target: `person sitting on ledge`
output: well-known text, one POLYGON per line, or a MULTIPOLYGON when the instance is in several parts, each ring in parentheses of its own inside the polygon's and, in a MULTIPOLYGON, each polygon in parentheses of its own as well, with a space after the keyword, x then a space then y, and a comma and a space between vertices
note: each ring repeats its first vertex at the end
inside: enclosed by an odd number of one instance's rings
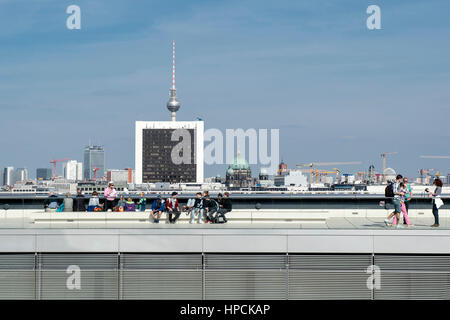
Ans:
POLYGON ((96 211, 101 211, 103 205, 99 202, 98 192, 96 191, 95 190, 92 194, 91 198, 89 200, 87 211, 91 212, 96 211))
POLYGON ((73 200, 70 193, 67 193, 66 196, 63 201, 64 207, 63 211, 66 212, 73 212, 73 200))
POLYGON ((136 210, 136 205, 134 201, 133 201, 131 197, 130 196, 127 200, 127 202, 125 204, 125 208, 124 208, 126 212, 135 212, 136 210))
POLYGON ((178 193, 174 191, 171 198, 167 199, 166 203, 166 207, 168 215, 169 223, 175 224, 181 213, 177 197, 178 193))
POLYGON ((151 209, 151 214, 150 214, 154 221, 154 223, 159 223, 159 220, 162 214, 165 210, 165 205, 163 201, 162 200, 160 195, 158 195, 156 199, 153 201, 151 209))
POLYGON ((125 208, 126 202, 123 195, 121 195, 119 200, 117 206, 119 212, 123 212, 125 208))
POLYGON ((45 212, 56 212, 56 210, 58 207, 62 202, 62 200, 56 195, 55 195, 53 191, 51 191, 48 198, 44 200, 44 206, 45 212))
POLYGON ((78 212, 85 212, 86 210, 86 199, 82 193, 82 191, 83 190, 79 189, 77 190, 77 194, 73 201, 73 211, 78 212))
POLYGON ((145 212, 146 208, 146 200, 144 192, 141 192, 140 194, 140 198, 138 204, 138 210, 142 212, 145 212))

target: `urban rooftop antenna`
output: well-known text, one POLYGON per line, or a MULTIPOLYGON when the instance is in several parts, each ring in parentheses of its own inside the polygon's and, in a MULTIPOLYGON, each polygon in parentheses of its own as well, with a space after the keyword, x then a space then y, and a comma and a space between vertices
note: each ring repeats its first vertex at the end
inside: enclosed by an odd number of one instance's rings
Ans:
POLYGON ((177 100, 175 84, 175 42, 173 39, 172 46, 173 44, 172 67, 172 87, 170 90, 170 98, 167 104, 167 108, 171 113, 171 119, 172 121, 176 121, 176 113, 179 109, 180 108, 180 104, 178 100, 177 100))

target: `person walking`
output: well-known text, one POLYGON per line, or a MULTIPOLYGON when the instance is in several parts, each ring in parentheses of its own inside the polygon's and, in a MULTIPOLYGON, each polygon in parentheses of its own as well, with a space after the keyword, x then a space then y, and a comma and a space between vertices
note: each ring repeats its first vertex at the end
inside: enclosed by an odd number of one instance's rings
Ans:
MULTIPOLYGON (((395 215, 397 218, 397 228, 398 226, 398 222, 400 221, 401 207, 401 203, 400 196, 401 196, 405 195, 401 192, 399 192, 399 186, 403 179, 403 176, 399 174, 399 175, 396 176, 396 180, 392 185, 392 193, 393 197, 392 202, 394 206, 394 210, 384 221, 388 227, 390 223, 390 219, 395 215)), ((394 226, 394 224, 391 225, 394 226)))
POLYGON ((112 211, 114 207, 114 203, 115 199, 117 196, 117 192, 114 187, 114 183, 113 182, 109 182, 108 186, 104 191, 104 195, 106 199, 105 204, 105 211, 108 211, 109 209, 112 211))
POLYGON ((442 200, 440 198, 442 191, 443 182, 438 178, 437 178, 433 181, 433 185, 437 188, 435 188, 434 192, 432 192, 427 188, 425 191, 429 193, 429 197, 432 198, 432 210, 435 222, 434 223, 431 227, 439 227, 439 210, 438 210, 440 206, 437 202, 441 202, 442 204, 442 200))

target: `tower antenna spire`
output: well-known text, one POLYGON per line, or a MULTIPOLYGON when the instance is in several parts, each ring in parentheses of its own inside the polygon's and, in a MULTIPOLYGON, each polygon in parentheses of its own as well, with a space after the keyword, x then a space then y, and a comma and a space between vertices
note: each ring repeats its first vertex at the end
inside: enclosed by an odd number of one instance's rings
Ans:
POLYGON ((172 121, 176 121, 176 113, 179 109, 180 108, 180 104, 178 100, 177 100, 175 84, 175 42, 173 39, 172 44, 172 87, 170 90, 170 98, 167 104, 168 109, 171 113, 171 119, 172 121))
POLYGON ((173 57, 172 66, 172 89, 175 89, 175 42, 173 39, 172 43, 173 49, 172 59, 173 57))

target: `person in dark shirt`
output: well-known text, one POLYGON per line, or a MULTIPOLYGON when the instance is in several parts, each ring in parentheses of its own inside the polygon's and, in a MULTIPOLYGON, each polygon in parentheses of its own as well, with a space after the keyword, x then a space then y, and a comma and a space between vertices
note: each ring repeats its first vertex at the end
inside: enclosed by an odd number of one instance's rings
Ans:
POLYGON ((205 219, 206 223, 211 223, 214 219, 214 215, 217 211, 219 207, 217 202, 216 201, 211 199, 209 195, 209 193, 207 193, 203 201, 203 207, 205 210, 205 219))
POLYGON ((76 212, 82 212, 86 211, 86 199, 82 193, 81 189, 77 189, 77 194, 73 201, 73 211, 76 212))
POLYGON ((48 198, 44 200, 44 208, 46 212, 54 211, 61 205, 62 201, 57 195, 55 195, 53 191, 51 191, 48 198))
POLYGON ((218 209, 219 216, 222 216, 225 223, 227 220, 225 216, 225 214, 232 211, 232 203, 230 198, 229 197, 229 192, 225 192, 223 197, 222 198, 220 193, 218 199, 219 207, 219 211, 218 209))
POLYGON ((442 203, 442 201, 440 197, 442 193, 442 189, 443 185, 442 181, 438 178, 437 178, 433 181, 433 185, 436 186, 436 187, 433 193, 427 188, 425 191, 429 193, 429 197, 433 198, 432 203, 432 210, 435 222, 434 223, 431 227, 439 227, 439 209, 436 203, 436 201, 438 201, 442 203))

